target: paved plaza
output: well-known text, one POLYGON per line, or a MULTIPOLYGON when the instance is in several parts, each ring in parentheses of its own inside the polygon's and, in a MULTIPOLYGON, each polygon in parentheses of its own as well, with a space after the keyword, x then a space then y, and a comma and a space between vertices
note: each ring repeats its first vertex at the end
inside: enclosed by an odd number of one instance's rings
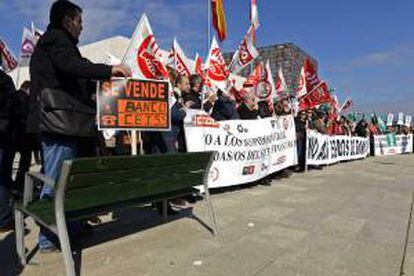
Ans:
MULTIPOLYGON (((312 170, 303 174, 294 174, 287 178, 274 180, 271 186, 250 186, 215 193, 212 198, 220 231, 219 236, 213 236, 196 218, 209 223, 205 201, 198 201, 194 206, 188 204, 178 216, 172 217, 170 222, 163 224, 157 213, 147 208, 135 208, 117 212, 115 220, 97 226, 91 234, 77 241, 75 258, 82 275, 238 275, 279 275, 283 276, 298 275, 329 275, 342 276, 361 275, 365 276, 414 275, 414 224, 409 227, 414 191, 414 155, 378 157, 335 165, 319 170, 312 170), (187 217, 193 207, 194 218, 187 217)), ((63 261, 60 254, 32 254, 30 262, 23 271, 18 265, 14 247, 14 233, 0 235, 0 275, 64 275, 63 261)), ((28 250, 35 248, 38 228, 28 218, 26 239, 28 250)))

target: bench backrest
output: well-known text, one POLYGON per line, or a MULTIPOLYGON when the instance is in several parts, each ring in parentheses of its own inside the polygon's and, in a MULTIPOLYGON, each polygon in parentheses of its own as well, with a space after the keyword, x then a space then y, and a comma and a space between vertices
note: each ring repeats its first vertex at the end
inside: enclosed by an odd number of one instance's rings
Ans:
POLYGON ((212 152, 201 152, 199 153, 192 153, 136 156, 128 156, 93 158, 83 158, 67 161, 62 168, 62 177, 57 185, 65 185, 65 210, 79 210, 115 204, 119 202, 127 202, 134 199, 166 194, 203 184, 205 175, 208 170, 211 163, 212 152))

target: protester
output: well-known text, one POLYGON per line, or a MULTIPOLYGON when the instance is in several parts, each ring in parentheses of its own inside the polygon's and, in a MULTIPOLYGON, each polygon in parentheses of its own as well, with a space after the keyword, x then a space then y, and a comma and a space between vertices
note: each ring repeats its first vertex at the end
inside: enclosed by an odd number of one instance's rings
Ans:
POLYGON ((322 134, 326 134, 327 132, 326 126, 324 120, 324 115, 322 111, 317 111, 312 121, 312 125, 316 131, 317 131, 322 134))
MULTIPOLYGON (((80 145, 84 138, 90 138, 95 136, 95 112, 92 95, 96 87, 90 79, 107 79, 113 76, 127 77, 131 75, 129 68, 123 65, 109 66, 102 64, 95 64, 82 57, 77 47, 82 30, 82 9, 72 2, 59 0, 52 5, 50 12, 50 22, 46 32, 42 36, 38 42, 30 62, 30 70, 33 94, 40 95, 39 130, 41 134, 41 143, 44 156, 44 162, 43 167, 45 175, 56 181, 58 180, 60 169, 64 160, 74 158, 82 154, 81 150, 86 150, 80 145), (68 105, 73 110, 67 110, 68 105)), ((39 237, 39 246, 41 251, 55 250, 53 242, 56 238, 51 233, 42 228, 39 237)), ((44 185, 41 192, 41 198, 50 198, 54 196, 54 191, 50 186, 44 185)))
POLYGON ((296 135, 297 147, 298 165, 295 170, 297 172, 302 172, 305 170, 306 162, 306 138, 307 124, 308 120, 307 113, 304 111, 300 111, 297 118, 295 118, 296 135))
POLYGON ((0 232, 5 232, 13 229, 12 213, 10 203, 10 192, 12 184, 13 145, 13 140, 14 124, 12 114, 12 105, 13 101, 12 96, 15 92, 15 88, 12 79, 2 70, 0 70, 0 232))
POLYGON ((17 92, 14 96, 14 111, 16 123, 15 149, 19 154, 19 163, 14 184, 15 193, 18 197, 22 197, 23 193, 25 174, 29 169, 31 164, 32 156, 32 152, 37 152, 38 148, 39 148, 37 135, 32 134, 27 132, 26 129, 27 117, 29 109, 30 81, 25 81, 17 92))
POLYGON ((201 101, 200 96, 202 85, 202 78, 198 75, 192 75, 189 77, 190 89, 189 93, 186 93, 182 96, 184 103, 185 106, 191 109, 200 109, 201 107, 201 101))
MULTIPOLYGON (((218 121, 239 119, 239 116, 236 107, 236 105, 234 97, 226 94, 220 90, 217 93, 217 99, 213 107, 212 105, 212 110, 211 117, 216 120, 218 121)), ((208 106, 207 109, 209 109, 208 106)))
POLYGON ((257 119, 259 115, 259 113, 258 109, 259 109, 256 97, 250 93, 245 93, 243 101, 239 106, 237 109, 238 114, 241 120, 248 120, 257 119))

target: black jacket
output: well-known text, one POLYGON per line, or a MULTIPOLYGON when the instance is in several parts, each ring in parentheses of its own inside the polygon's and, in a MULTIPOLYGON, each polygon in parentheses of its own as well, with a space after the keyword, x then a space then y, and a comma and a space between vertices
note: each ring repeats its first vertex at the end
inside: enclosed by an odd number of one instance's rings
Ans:
POLYGON ((258 110, 256 109, 252 110, 248 108, 246 104, 244 103, 245 102, 241 103, 237 110, 239 115, 240 119, 245 120, 250 120, 257 119, 258 117, 258 110))
POLYGON ((271 117, 273 115, 271 110, 270 110, 268 102, 264 101, 259 101, 258 103, 258 107, 259 107, 258 111, 260 118, 264 118, 271 117))
POLYGON ((0 147, 9 147, 11 144, 15 127, 13 112, 14 112, 13 107, 13 96, 15 92, 15 88, 11 77, 1 70, 0 71, 0 147))
POLYGON ((191 101, 194 103, 188 108, 193 109, 201 109, 201 100, 198 94, 192 91, 188 92, 190 93, 184 93, 182 94, 182 98, 185 104, 190 101, 191 101))
POLYGON ((239 119, 238 113, 236 107, 235 102, 229 99, 227 96, 221 94, 218 96, 218 100, 215 102, 211 115, 211 117, 215 119, 216 121, 229 120, 239 119))
POLYGON ((34 52, 31 58, 30 67, 31 83, 32 83, 29 109, 28 128, 28 132, 37 132, 39 124, 39 96, 41 91, 46 88, 60 89, 71 95, 81 102, 94 108, 95 105, 91 99, 91 95, 96 91, 96 85, 90 80, 95 79, 108 79, 111 75, 111 67, 103 64, 95 64, 82 57, 77 47, 78 42, 70 36, 68 32, 62 29, 49 27, 47 31, 42 36, 38 42, 34 52))
POLYGON ((306 122, 304 122, 297 118, 295 118, 295 124, 296 134, 297 140, 305 141, 306 139, 306 122))

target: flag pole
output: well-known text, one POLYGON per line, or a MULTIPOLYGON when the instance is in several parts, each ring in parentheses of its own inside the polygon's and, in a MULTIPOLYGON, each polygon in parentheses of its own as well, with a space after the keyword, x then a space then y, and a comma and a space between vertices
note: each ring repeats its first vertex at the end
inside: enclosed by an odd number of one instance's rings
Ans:
MULTIPOLYGON (((207 54, 209 53, 211 46, 211 0, 206 0, 207 6, 207 54)), ((202 93, 202 103, 204 103, 206 97, 205 96, 207 89, 206 91, 205 83, 204 85, 204 93, 202 93)))

